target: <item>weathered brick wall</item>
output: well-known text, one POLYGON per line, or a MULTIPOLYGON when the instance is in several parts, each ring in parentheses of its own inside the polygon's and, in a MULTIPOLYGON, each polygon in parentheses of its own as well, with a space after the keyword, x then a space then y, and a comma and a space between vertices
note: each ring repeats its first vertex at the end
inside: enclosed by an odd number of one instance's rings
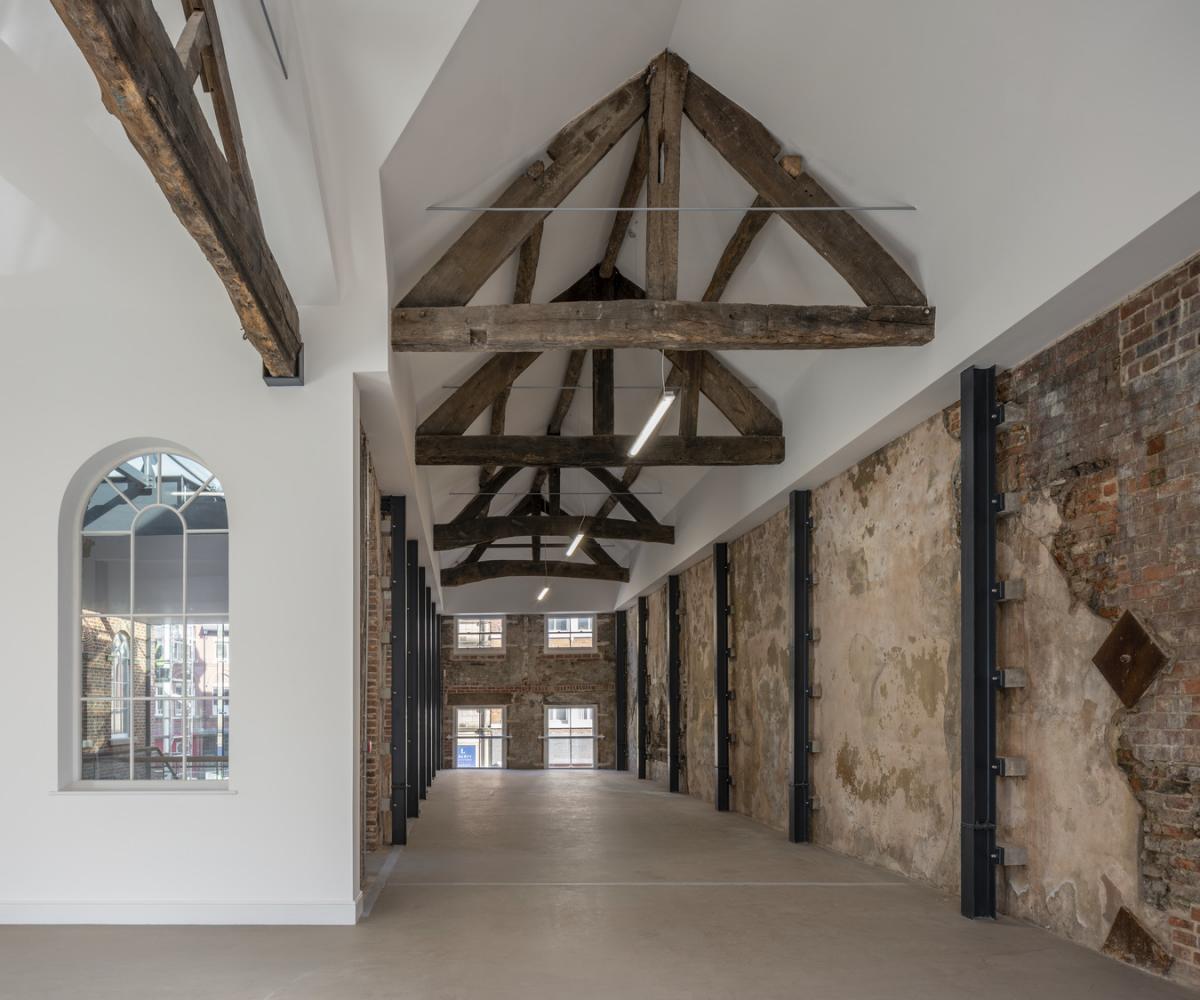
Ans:
POLYGON ((545 620, 543 615, 507 615, 505 621, 505 649, 501 652, 458 651, 455 647, 454 616, 443 615, 440 634, 443 678, 443 767, 454 767, 454 708, 458 706, 503 706, 507 708, 507 767, 514 769, 544 768, 543 732, 546 706, 561 705, 595 705, 597 709, 597 767, 615 767, 615 721, 616 685, 613 641, 614 615, 602 614, 596 617, 596 649, 592 651, 549 651, 544 648, 545 620))
POLYGON ((668 722, 667 675, 667 588, 664 584, 648 596, 647 647, 647 698, 646 703, 647 765, 646 772, 649 780, 668 781, 668 722))
MULTIPOLYGON (((1130 610, 1156 639, 1169 658, 1153 683, 1130 710, 1113 701, 1111 723, 1116 756, 1142 811, 1137 900, 1124 902, 1164 914, 1172 929, 1170 945, 1181 975, 1200 969, 1193 910, 1200 905, 1200 465, 1200 354, 1196 351, 1200 317, 1200 257, 1186 263, 999 379, 1000 396, 1024 406, 1028 420, 1001 438, 1000 486, 1023 494, 1029 508, 1050 510, 1040 532, 1075 601, 1109 623, 1130 610)), ((1095 671, 1085 658, 1077 670, 1095 671)))
POLYGON ((360 784, 362 852, 375 851, 390 841, 390 810, 384 808, 391 784, 389 744, 390 734, 390 647, 383 642, 390 630, 390 538, 382 533, 381 496, 365 435, 361 439, 360 472, 360 584, 361 588, 360 657, 360 784))

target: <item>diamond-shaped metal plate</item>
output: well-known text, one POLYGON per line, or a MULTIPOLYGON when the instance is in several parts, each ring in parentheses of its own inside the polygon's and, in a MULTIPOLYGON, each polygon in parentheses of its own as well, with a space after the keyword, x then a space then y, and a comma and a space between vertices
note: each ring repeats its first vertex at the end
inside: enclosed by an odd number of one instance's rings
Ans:
POLYGON ((1093 662, 1127 708, 1132 708, 1142 696, 1168 658, 1133 614, 1127 610, 1122 615, 1093 658, 1093 662))

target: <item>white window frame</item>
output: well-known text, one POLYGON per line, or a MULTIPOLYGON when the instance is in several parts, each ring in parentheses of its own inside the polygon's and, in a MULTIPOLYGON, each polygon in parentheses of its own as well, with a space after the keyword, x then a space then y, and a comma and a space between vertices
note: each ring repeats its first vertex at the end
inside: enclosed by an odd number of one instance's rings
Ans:
POLYGON ((480 771, 508 770, 508 742, 510 738, 508 730, 509 720, 508 705, 452 705, 452 767, 457 770, 480 771), (459 768, 457 761, 457 754, 459 737, 458 711, 488 711, 501 710, 502 725, 500 734, 496 736, 463 737, 467 739, 479 738, 482 751, 482 739, 499 739, 501 750, 501 767, 495 768, 478 766, 471 768, 459 768))
MULTIPOLYGON (((66 794, 100 792, 107 794, 141 793, 160 794, 234 794, 229 778, 200 780, 120 779, 86 779, 82 778, 83 714, 80 709, 83 699, 83 644, 80 623, 83 607, 81 562, 84 533, 82 526, 88 503, 112 470, 127 462, 148 454, 176 456, 196 463, 208 471, 208 463, 188 450, 159 442, 147 442, 144 446, 126 450, 109 449, 94 458, 94 466, 99 472, 87 479, 77 476, 84 488, 78 495, 71 490, 76 515, 66 530, 70 532, 71 545, 59 549, 69 561, 60 558, 59 567, 60 580, 70 581, 72 611, 69 621, 63 623, 70 631, 70 640, 59 648, 69 652, 69 658, 60 659, 60 691, 69 697, 69 702, 60 703, 59 726, 59 771, 58 792, 66 794)), ((172 508, 179 515, 204 488, 220 477, 211 471, 205 485, 180 507, 172 508)), ((232 534, 231 526, 221 529, 184 529, 191 534, 232 534)), ((158 690, 152 695, 134 697, 129 704, 153 701, 157 704, 158 690)), ((221 700, 224 704, 224 714, 228 719, 230 694, 227 682, 221 700)), ((227 632, 232 618, 231 610, 221 615, 227 632)), ((147 614, 129 617, 153 619, 169 616, 147 614)), ((226 737, 231 739, 232 726, 225 726, 226 737)), ((157 501, 146 507, 165 506, 157 501)), ((131 646, 136 654, 136 645, 131 637, 131 646)), ((186 554, 183 574, 186 581, 186 554)), ((227 762, 226 772, 231 774, 231 767, 227 762)), ((222 665, 228 671, 228 660, 222 665)))
MULTIPOLYGON (((597 623, 597 615, 593 612, 574 612, 568 613, 548 614, 544 616, 543 641, 544 651, 552 655, 594 653, 598 650, 597 623), (569 646, 553 647, 550 643, 550 620, 559 618, 575 619, 586 618, 591 618, 591 644, 587 646, 569 646)), ((568 630, 568 636, 576 634, 568 630)))
POLYGON ((482 655, 502 655, 506 652, 507 644, 507 623, 505 614, 455 614, 454 619, 454 653, 459 654, 482 655), (498 619, 500 623, 500 646, 494 647, 464 646, 460 644, 459 622, 463 620, 482 620, 484 619, 498 619))
POLYGON ((543 766, 545 770, 568 771, 594 770, 599 768, 599 741, 603 738, 600 732, 598 704, 579 703, 569 704, 548 704, 544 706, 543 717, 543 766), (568 709, 568 721, 570 709, 592 709, 593 733, 591 737, 555 737, 559 739, 591 739, 593 744, 592 761, 590 767, 584 766, 564 765, 550 766, 550 711, 557 709, 568 709))
POLYGON ((110 738, 114 743, 128 742, 130 730, 132 674, 133 652, 132 641, 128 632, 121 629, 114 638, 110 648, 110 659, 112 672, 111 685, 113 704, 111 713, 110 738), (119 643, 123 654, 119 664, 116 659, 119 643), (119 709, 115 708, 118 698, 121 704, 119 709), (118 717, 122 722, 117 723, 118 717))

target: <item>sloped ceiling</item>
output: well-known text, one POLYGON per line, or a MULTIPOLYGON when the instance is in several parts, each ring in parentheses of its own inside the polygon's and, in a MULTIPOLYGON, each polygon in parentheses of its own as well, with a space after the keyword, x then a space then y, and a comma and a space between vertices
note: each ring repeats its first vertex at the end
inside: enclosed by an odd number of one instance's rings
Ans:
MULTIPOLYGON (((769 512, 790 486, 849 462, 950 399, 947 377, 1043 305, 1196 193, 1200 176, 1200 135, 1183 127, 1200 74, 1186 49, 1200 27, 1200 8, 1181 4, 1080 0, 982 5, 943 0, 786 0, 593 3, 586 0, 512 0, 478 6, 381 170, 390 301, 396 302, 474 217, 426 210, 431 204, 486 204, 538 155, 558 128, 669 47, 703 77, 758 117, 836 196, 849 203, 911 203, 917 213, 874 213, 861 220, 908 269, 939 310, 935 343, 926 348, 846 352, 731 352, 723 357, 782 412, 790 457, 783 467, 759 470, 648 470, 637 486, 656 515, 677 523, 678 544, 611 550, 635 571, 630 585, 582 584, 565 598, 579 608, 613 606, 704 550, 710 541, 769 512)), ((786 226, 770 221, 724 295, 727 301, 852 303, 857 300, 839 277, 786 226)), ((549 300, 600 259, 611 215, 559 214, 547 222, 534 301, 549 300)), ((685 121, 681 204, 747 206, 754 195, 685 121)), ((738 213, 683 213, 680 236, 680 298, 699 298, 738 213)), ((401 355, 393 373, 423 418, 481 361, 477 355, 401 355)), ((618 394, 618 431, 636 431, 657 394, 660 363, 652 351, 618 353, 617 376, 618 394)), ((550 351, 519 380, 508 409, 512 432, 538 432, 553 404, 557 386, 565 358, 550 351)), ((570 197, 566 205, 615 205, 632 154, 631 132, 570 197)), ((536 588, 515 580, 446 592, 448 609, 521 609, 536 588)), ((477 481, 477 469, 425 469, 438 521, 453 516, 477 481)), ((637 216, 617 266, 632 279, 643 281, 642 217, 637 216)), ((511 297, 514 263, 500 267, 473 302, 505 302, 511 297)), ((580 392, 565 433, 586 430, 591 398, 580 392)), ((1065 330, 1046 328, 1020 342, 1025 351, 1065 330)), ((706 409, 703 430, 720 433, 722 417, 706 409)), ((594 510, 602 498, 579 496, 574 506, 594 510)), ((516 496, 497 499, 496 510, 507 510, 516 496)), ((1112 288, 1114 300, 1137 283, 1112 288)))

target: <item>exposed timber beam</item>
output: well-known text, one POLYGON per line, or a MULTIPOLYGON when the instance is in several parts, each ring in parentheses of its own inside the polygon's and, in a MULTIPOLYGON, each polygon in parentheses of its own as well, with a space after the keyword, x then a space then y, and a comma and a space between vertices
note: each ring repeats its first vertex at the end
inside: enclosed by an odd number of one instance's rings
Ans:
POLYGON ((614 363, 613 350, 592 350, 592 432, 597 435, 614 434, 615 405, 614 392, 614 363))
POLYGON ((195 11, 190 14, 176 46, 176 51, 190 82, 194 84, 201 71, 202 56, 204 51, 210 44, 210 35, 207 20, 204 11, 195 11))
POLYGON ((502 391, 507 391, 518 376, 540 356, 540 351, 499 354, 491 357, 442 403, 418 428, 418 434, 463 434, 487 407, 493 404, 502 391))
POLYGON ((486 560, 472 563, 463 563, 441 570, 441 582, 443 586, 457 586, 512 576, 561 578, 625 582, 629 581, 629 569, 618 565, 592 564, 568 561, 532 560, 528 561, 506 560, 486 560))
POLYGON ((547 147, 546 154, 551 162, 541 171, 526 171, 495 201, 494 207, 534 207, 530 212, 483 212, 400 302, 403 307, 464 305, 543 219, 563 200, 623 135, 645 114, 648 99, 643 73, 639 73, 563 128, 547 147))
POLYGON ((495 495, 500 490, 521 471, 521 467, 517 466, 499 468, 485 483, 481 484, 479 493, 467 501, 457 515, 452 519, 453 523, 469 520, 482 516, 486 516, 495 495))
MULTIPOLYGON (((684 97, 688 76, 688 64, 672 52, 665 51, 650 64, 647 127, 649 139, 647 208, 677 208, 679 204, 680 176, 680 143, 684 97)), ((671 300, 677 297, 679 216, 675 211, 649 211, 646 222, 646 294, 650 299, 671 300)))
MULTIPOLYGON (((744 258, 755 238, 771 218, 771 213, 765 210, 770 204, 760 195, 755 198, 750 210, 743 216, 724 249, 701 301, 719 301, 723 295, 729 281, 744 258)), ((802 171, 802 159, 798 156, 783 156, 779 162, 790 176, 798 177, 802 171)))
MULTIPOLYGON (((55 8, 95 74, 105 106, 118 119, 175 211, 224 283, 248 339, 262 357, 267 374, 280 378, 297 376, 301 345, 298 312, 264 236, 247 170, 236 142, 221 151, 193 91, 193 81, 169 38, 150 0, 51 0, 55 8)), ((212 42, 204 52, 212 53, 218 35, 210 2, 203 6, 212 42)), ((223 98, 232 110, 232 90, 224 89, 223 98)))
POLYGON ((659 435, 646 444, 634 460, 627 454, 634 440, 632 435, 597 436, 502 436, 416 435, 416 460, 419 465, 476 465, 489 464, 560 467, 764 465, 781 463, 784 457, 784 439, 778 436, 733 436, 684 438, 659 435))
POLYGON ((678 433, 685 438, 694 438, 698 430, 699 402, 704 364, 708 352, 676 352, 682 356, 679 365, 682 369, 682 392, 679 408, 679 426, 678 433))
POLYGON ((675 367, 668 379, 668 386, 686 385, 689 372, 688 365, 698 365, 700 370, 700 390, 742 435, 782 435, 782 420, 715 355, 708 352, 667 351, 663 353, 675 367), (701 360, 689 359, 689 355, 697 355, 701 360))
POLYGON ((451 550, 475 544, 509 538, 540 536, 572 538, 577 532, 583 532, 586 537, 670 544, 674 542, 674 526, 609 518, 583 517, 568 515, 549 515, 545 516, 514 516, 481 518, 471 521, 434 525, 434 549, 439 550, 451 550))
MULTIPOLYGON (((761 122, 692 72, 688 78, 683 111, 703 136, 767 203, 774 206, 829 207, 838 204, 809 173, 793 178, 776 159, 781 147, 761 122)), ((846 211, 782 211, 777 214, 829 261, 867 305, 925 305, 925 296, 897 261, 846 211)))
POLYGON ((767 350, 830 349, 925 345, 933 338, 934 308, 927 306, 824 306, 640 300, 622 300, 431 308, 396 308, 392 320, 392 347, 401 351, 536 351, 554 348, 601 349, 630 348, 704 350, 767 350))
POLYGON ((599 277, 606 279, 611 277, 615 269, 616 261, 633 215, 633 209, 647 180, 648 150, 648 134, 646 125, 643 123, 632 163, 619 202, 620 209, 616 213, 603 258, 598 270, 599 277))
POLYGON ((651 512, 629 492, 641 472, 640 467, 626 469, 620 481, 606 469, 589 468, 588 472, 610 490, 610 496, 605 499, 594 516, 598 519, 606 518, 619 503, 636 519, 644 523, 658 524, 651 512))

